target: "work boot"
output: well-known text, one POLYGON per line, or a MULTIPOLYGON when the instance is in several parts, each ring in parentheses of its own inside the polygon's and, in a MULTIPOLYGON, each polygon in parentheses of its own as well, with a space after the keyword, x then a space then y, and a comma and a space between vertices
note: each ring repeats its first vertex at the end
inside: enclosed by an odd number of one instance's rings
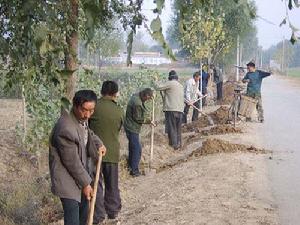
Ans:
POLYGON ((138 171, 135 171, 134 173, 134 171, 130 171, 130 175, 133 177, 138 177, 142 174, 138 171))

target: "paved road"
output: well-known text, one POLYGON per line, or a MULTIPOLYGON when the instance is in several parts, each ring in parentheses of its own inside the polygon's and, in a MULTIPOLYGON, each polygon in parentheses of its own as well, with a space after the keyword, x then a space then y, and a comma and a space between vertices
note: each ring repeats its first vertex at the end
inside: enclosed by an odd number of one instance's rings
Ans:
POLYGON ((300 224, 300 79, 291 79, 273 76, 272 77, 265 79, 263 85, 263 102, 265 113, 265 122, 257 134, 267 148, 274 150, 273 160, 270 160, 268 164, 270 179, 275 199, 278 204, 280 220, 282 225, 296 225, 300 224))

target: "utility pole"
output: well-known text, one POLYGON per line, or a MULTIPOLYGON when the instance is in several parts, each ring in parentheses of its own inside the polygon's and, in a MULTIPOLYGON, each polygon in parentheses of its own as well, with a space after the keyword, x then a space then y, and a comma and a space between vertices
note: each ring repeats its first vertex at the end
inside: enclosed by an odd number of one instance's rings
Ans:
POLYGON ((239 64, 237 64, 241 66, 243 62, 242 63, 243 49, 243 44, 242 43, 238 44, 240 45, 239 48, 240 46, 239 50, 240 48, 239 53, 239 64))
POLYGON ((260 68, 264 67, 263 66, 263 50, 261 47, 260 61, 260 68))
POLYGON ((283 38, 282 47, 283 45, 282 49, 283 53, 282 51, 282 71, 284 74, 285 68, 285 39, 283 35, 283 38))
MULTIPOLYGON (((241 65, 239 64, 240 62, 239 46, 239 34, 237 37, 237 49, 236 62, 238 67, 239 66, 241 65)), ((237 67, 236 70, 236 81, 239 81, 239 68, 237 67)))

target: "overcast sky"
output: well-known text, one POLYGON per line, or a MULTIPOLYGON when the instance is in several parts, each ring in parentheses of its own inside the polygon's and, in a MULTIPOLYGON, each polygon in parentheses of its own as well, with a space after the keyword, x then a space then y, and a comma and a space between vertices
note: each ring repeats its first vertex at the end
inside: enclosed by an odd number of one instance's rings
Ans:
MULTIPOLYGON (((258 33, 259 44, 265 49, 270 47, 270 46, 275 44, 282 40, 283 38, 290 39, 291 33, 291 29, 286 25, 279 27, 279 25, 286 16, 286 11, 284 1, 280 0, 255 0, 258 10, 257 14, 264 19, 258 18, 256 22, 258 33), (268 23, 268 21, 272 23, 268 23)), ((291 23, 295 26, 300 29, 300 8, 296 8, 289 12, 289 16, 291 23)))
MULTIPOLYGON (((284 37, 289 40, 291 35, 291 30, 287 24, 281 27, 278 26, 286 16, 286 8, 284 4, 285 0, 255 0, 258 9, 257 13, 259 17, 255 23, 257 27, 258 33, 259 45, 263 46, 264 50, 268 48, 272 45, 274 45, 281 41, 284 37)), ((170 22, 172 15, 171 4, 172 0, 166 0, 164 9, 161 16, 163 27, 164 35, 170 22)), ((146 15, 149 21, 148 24, 150 25, 151 20, 156 16, 151 10, 155 8, 155 4, 153 4, 153 0, 144 1, 143 8, 146 15)), ((289 12, 289 17, 292 24, 296 27, 300 29, 300 8, 296 8, 289 12)), ((150 44, 154 44, 150 37, 146 33, 144 39, 150 44)))

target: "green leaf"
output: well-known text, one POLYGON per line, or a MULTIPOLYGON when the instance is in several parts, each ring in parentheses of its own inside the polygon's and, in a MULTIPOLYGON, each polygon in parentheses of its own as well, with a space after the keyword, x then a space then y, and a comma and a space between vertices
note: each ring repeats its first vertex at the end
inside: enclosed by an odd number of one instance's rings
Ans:
POLYGON ((157 8, 156 6, 156 9, 158 14, 161 14, 162 10, 164 6, 165 0, 155 0, 157 8))
POLYGON ((293 31, 290 39, 290 41, 292 44, 296 44, 295 43, 297 40, 297 38, 294 32, 293 31))
POLYGON ((290 10, 293 8, 292 0, 289 0, 288 7, 290 10))
POLYGON ((152 21, 150 27, 153 32, 157 32, 161 31, 162 27, 161 26, 161 21, 158 15, 157 18, 153 20, 152 21))

